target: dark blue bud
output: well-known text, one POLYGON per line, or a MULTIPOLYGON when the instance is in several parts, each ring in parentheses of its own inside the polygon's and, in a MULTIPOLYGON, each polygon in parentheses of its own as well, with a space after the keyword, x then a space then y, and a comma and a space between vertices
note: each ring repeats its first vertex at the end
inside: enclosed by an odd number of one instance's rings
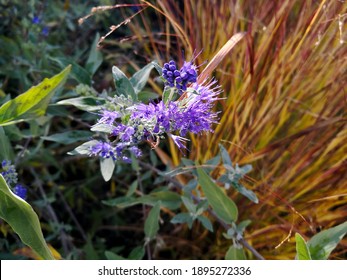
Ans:
POLYGON ((181 83, 182 82, 182 78, 180 77, 178 77, 175 79, 177 83, 181 83))

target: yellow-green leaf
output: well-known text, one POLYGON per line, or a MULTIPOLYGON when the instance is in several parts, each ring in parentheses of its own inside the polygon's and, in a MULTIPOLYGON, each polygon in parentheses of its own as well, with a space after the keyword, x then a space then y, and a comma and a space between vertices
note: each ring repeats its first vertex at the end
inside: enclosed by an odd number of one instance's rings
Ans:
POLYGON ((311 257, 310 252, 305 240, 304 239, 300 234, 296 233, 295 235, 296 243, 296 248, 297 254, 296 259, 301 260, 311 260, 311 257))
POLYGON ((3 126, 12 124, 44 115, 50 100, 56 90, 64 84, 72 66, 68 66, 60 73, 53 77, 49 79, 44 79, 39 85, 31 87, 28 91, 7 102, 0 107, 0 126, 3 126))

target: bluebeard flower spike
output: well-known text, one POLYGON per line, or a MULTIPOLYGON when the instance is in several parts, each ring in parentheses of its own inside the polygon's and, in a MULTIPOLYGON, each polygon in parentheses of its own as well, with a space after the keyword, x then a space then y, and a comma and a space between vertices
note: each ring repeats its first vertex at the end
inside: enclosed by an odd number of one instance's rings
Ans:
POLYGON ((152 148, 156 148, 165 134, 171 137, 176 146, 183 152, 186 148, 186 143, 188 139, 184 138, 186 134, 190 133, 199 134, 212 131, 212 125, 218 121, 218 113, 212 111, 215 102, 221 92, 220 88, 215 80, 205 81, 202 83, 198 83, 197 68, 192 61, 184 63, 182 67, 178 69, 175 61, 171 60, 162 67, 162 75, 165 80, 165 84, 181 94, 186 93, 175 101, 173 92, 172 90, 167 100, 162 100, 157 103, 152 102, 148 104, 132 102, 129 107, 113 111, 105 109, 101 111, 101 117, 95 127, 103 123, 101 132, 109 131, 109 141, 99 141, 89 149, 90 156, 97 156, 125 162, 131 162, 130 156, 140 157, 142 153, 138 145, 143 142, 149 143, 152 148))

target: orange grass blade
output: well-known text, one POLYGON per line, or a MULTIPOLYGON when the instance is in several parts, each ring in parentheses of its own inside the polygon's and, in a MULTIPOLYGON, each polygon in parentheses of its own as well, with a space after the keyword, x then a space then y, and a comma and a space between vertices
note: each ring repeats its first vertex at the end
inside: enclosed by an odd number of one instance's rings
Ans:
POLYGON ((212 59, 204 69, 199 76, 198 81, 198 83, 201 83, 205 81, 207 77, 211 75, 211 74, 214 70, 221 62, 225 57, 234 47, 245 35, 247 33, 243 32, 241 32, 233 35, 227 42, 218 52, 212 59))

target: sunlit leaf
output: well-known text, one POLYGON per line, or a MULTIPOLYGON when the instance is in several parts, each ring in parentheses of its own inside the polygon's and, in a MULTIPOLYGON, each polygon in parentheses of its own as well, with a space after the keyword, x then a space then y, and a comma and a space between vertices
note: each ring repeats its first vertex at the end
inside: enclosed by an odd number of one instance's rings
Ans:
POLYGON ((0 126, 7 125, 38 117, 44 115, 46 111, 48 105, 51 98, 57 89, 61 87, 65 82, 70 72, 71 66, 68 66, 60 73, 50 79, 46 79, 38 85, 34 86, 24 93, 9 101, 4 104, 0 107, 0 126))
POLYGON ((301 260, 311 260, 311 257, 310 252, 305 240, 304 239, 299 233, 297 233, 295 234, 296 246, 296 253, 297 251, 296 259, 301 260))

